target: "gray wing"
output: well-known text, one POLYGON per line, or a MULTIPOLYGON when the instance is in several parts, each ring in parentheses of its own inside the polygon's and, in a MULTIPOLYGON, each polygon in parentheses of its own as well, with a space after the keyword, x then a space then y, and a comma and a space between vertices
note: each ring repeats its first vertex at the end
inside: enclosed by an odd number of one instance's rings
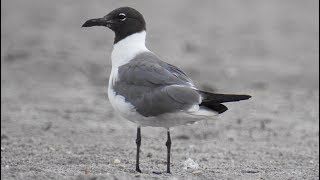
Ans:
POLYGON ((175 66, 167 63, 163 62, 164 64, 161 66, 164 67, 166 69, 170 72, 175 76, 181 80, 183 80, 183 81, 188 83, 189 85, 194 86, 193 82, 192 81, 182 70, 175 66))
POLYGON ((128 63, 124 65, 119 68, 119 75, 121 76, 121 80, 132 84, 148 86, 156 86, 173 85, 177 85, 194 86, 192 80, 181 70, 179 68, 160 60, 158 57, 151 53, 141 53, 128 63))
POLYGON ((125 100, 135 106, 136 110, 145 117, 154 116, 166 113, 181 111, 187 110, 196 104, 199 104, 201 99, 198 91, 193 88, 193 84, 192 82, 185 73, 176 67, 159 60, 156 56, 151 53, 142 53, 129 62, 129 63, 119 67, 119 80, 114 83, 113 87, 117 95, 121 95, 125 97, 125 100))

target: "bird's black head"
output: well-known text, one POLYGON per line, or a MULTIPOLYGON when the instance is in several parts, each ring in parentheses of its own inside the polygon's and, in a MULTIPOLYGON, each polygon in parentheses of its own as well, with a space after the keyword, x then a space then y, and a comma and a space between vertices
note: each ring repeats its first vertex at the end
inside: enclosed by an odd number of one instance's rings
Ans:
POLYGON ((122 7, 112 11, 108 14, 102 18, 91 19, 85 22, 82 26, 82 27, 103 26, 110 28, 111 30, 115 32, 115 39, 114 43, 116 43, 130 35, 141 31, 146 30, 146 24, 144 19, 141 13, 134 9, 129 7, 122 7))

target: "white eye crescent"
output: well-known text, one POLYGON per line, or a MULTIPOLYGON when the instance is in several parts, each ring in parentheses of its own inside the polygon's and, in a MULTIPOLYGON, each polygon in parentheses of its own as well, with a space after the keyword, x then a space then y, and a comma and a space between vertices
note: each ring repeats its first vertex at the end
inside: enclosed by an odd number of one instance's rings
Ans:
POLYGON ((118 16, 119 20, 123 21, 126 20, 126 15, 124 13, 120 13, 118 16))

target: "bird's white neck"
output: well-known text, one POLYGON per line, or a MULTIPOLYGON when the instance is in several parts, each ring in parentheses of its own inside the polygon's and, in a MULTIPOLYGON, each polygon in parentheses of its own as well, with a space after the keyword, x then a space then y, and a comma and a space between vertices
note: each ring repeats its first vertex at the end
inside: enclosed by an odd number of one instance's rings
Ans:
POLYGON ((141 31, 143 32, 135 33, 123 39, 115 44, 114 43, 112 54, 111 53, 112 66, 113 68, 117 68, 127 63, 132 59, 138 54, 143 52, 150 51, 146 48, 145 43, 146 35, 146 31, 141 31))

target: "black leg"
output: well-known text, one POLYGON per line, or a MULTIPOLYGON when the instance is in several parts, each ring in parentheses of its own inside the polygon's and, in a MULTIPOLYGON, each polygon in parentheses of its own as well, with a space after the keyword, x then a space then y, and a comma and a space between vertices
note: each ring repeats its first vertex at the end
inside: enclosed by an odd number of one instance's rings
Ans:
POLYGON ((141 130, 140 125, 137 129, 137 136, 136 143, 137 147, 136 162, 136 171, 140 173, 141 173, 141 171, 139 167, 139 155, 140 151, 141 139, 141 130))
POLYGON ((170 170, 170 157, 171 143, 170 132, 168 128, 167 135, 167 140, 166 144, 167 148, 167 173, 171 173, 170 170))

